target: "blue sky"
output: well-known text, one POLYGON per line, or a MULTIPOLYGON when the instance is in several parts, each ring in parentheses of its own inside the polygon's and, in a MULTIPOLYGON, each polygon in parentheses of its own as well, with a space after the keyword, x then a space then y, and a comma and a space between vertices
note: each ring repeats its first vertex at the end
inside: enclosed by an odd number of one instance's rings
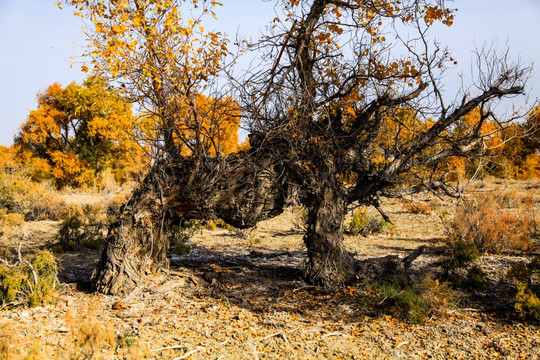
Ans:
MULTIPOLYGON (((73 81, 81 82, 86 77, 77 65, 69 67, 73 61, 68 58, 81 54, 85 43, 81 30, 81 20, 73 16, 70 9, 60 10, 53 5, 54 0, 0 0, 0 109, 0 145, 10 145, 19 127, 27 117, 30 110, 36 108, 36 93, 57 81, 65 86, 73 81)), ((437 31, 437 37, 452 50, 459 62, 462 71, 467 75, 474 48, 495 42, 499 49, 509 45, 511 58, 520 57, 523 62, 536 62, 538 69, 528 83, 531 98, 540 98, 540 0, 457 0, 448 3, 449 7, 459 9, 454 26, 437 31)), ((255 36, 274 17, 273 8, 274 1, 250 0, 223 0, 224 6, 218 12, 218 18, 228 33, 234 34, 238 28, 240 33, 255 36)), ((449 90, 456 82, 455 76, 449 78, 449 90)))

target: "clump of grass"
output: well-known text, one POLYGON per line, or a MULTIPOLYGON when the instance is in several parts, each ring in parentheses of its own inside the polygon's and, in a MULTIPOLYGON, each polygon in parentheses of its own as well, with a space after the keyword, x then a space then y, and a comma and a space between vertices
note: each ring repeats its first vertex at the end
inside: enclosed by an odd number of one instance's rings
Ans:
POLYGON ((425 275, 418 281, 410 284, 403 276, 396 275, 380 280, 366 280, 360 286, 360 292, 366 296, 367 303, 379 311, 413 323, 423 323, 434 315, 456 306, 459 299, 458 293, 450 287, 449 283, 441 283, 430 275, 425 275))
POLYGON ((411 213, 412 214, 416 214, 431 215, 432 213, 430 206, 425 203, 421 202, 408 202, 403 204, 403 206, 407 212, 411 213))
POLYGON ((344 228, 345 233, 353 235, 359 235, 366 236, 385 232, 389 232, 393 231, 393 227, 391 223, 389 223, 378 217, 373 216, 369 214, 367 208, 364 207, 360 207, 354 211, 353 211, 351 219, 345 223, 344 228))
POLYGON ((59 284, 57 277, 58 269, 53 254, 45 250, 38 251, 35 255, 30 255, 25 258, 22 257, 19 249, 16 259, 10 259, 9 252, 5 253, 0 262, 0 303, 4 306, 14 306, 18 305, 27 306, 36 306, 51 303, 55 303, 56 291, 59 284))
POLYGON ((116 341, 117 347, 122 348, 127 348, 131 347, 135 344, 136 340, 132 333, 128 331, 124 331, 124 332, 118 335, 116 341))

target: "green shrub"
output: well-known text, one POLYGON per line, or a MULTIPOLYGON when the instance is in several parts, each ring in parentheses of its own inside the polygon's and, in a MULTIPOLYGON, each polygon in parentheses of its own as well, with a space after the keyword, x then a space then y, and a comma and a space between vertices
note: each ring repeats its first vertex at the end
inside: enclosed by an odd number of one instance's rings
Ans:
POLYGON ((392 224, 389 223, 378 217, 375 217, 368 214, 367 208, 361 207, 352 212, 352 216, 350 221, 346 222, 344 227, 345 233, 353 235, 360 235, 365 236, 384 232, 388 231, 392 231, 392 224))
POLYGON ((131 332, 127 331, 125 331, 125 332, 117 336, 117 347, 122 348, 128 348, 134 345, 136 341, 136 339, 131 332))
POLYGON ((417 282, 409 284, 403 276, 392 276, 386 279, 380 280, 371 280, 365 281, 360 285, 360 289, 366 296, 367 304, 373 306, 386 314, 414 323, 423 323, 430 317, 439 312, 444 311, 456 305, 459 298, 458 293, 451 288, 447 283, 440 283, 429 275, 426 275, 417 282))
POLYGON ((519 283, 517 286, 517 292, 515 298, 516 299, 515 306, 516 311, 525 313, 528 316, 540 322, 540 300, 537 294, 534 293, 527 285, 523 283, 519 283))
POLYGON ((540 322, 540 284, 536 283, 540 275, 540 255, 536 255, 528 264, 518 263, 512 266, 506 276, 516 284, 515 306, 515 310, 522 313, 526 316, 540 322))
POLYGON ((465 268, 476 261, 480 257, 480 253, 476 245, 473 243, 462 241, 457 241, 450 246, 448 259, 447 259, 445 264, 448 270, 452 270, 461 268, 465 268))
POLYGON ((210 220, 205 223, 204 226, 207 230, 224 229, 230 231, 234 229, 234 227, 226 223, 224 220, 220 219, 216 219, 214 220, 210 220))
POLYGON ((487 286, 488 282, 486 274, 479 266, 474 265, 468 269, 465 281, 463 285, 468 288, 473 289, 483 289, 487 286))
POLYGON ((53 254, 47 251, 43 250, 27 259, 23 259, 19 251, 18 258, 14 261, 5 256, 0 263, 0 302, 2 306, 11 305, 19 305, 35 306, 55 302, 55 293, 59 284, 57 278, 58 269, 53 254))

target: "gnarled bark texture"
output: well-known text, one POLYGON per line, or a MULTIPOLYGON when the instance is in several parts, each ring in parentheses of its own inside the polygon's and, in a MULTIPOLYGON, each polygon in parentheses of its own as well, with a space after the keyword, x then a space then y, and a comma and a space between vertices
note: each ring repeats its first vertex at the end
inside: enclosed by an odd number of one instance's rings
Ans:
POLYGON ((218 217, 232 225, 241 228, 252 227, 259 221, 278 215, 283 211, 288 191, 280 164, 271 158, 255 155, 241 158, 232 156, 224 159, 207 159, 202 163, 189 158, 171 163, 159 163, 155 165, 128 202, 123 208, 119 219, 111 226, 104 251, 92 278, 95 290, 109 294, 125 293, 130 291, 148 275, 154 273, 161 268, 168 267, 166 252, 169 246, 169 240, 166 233, 172 223, 181 219, 210 219, 218 217))
POLYGON ((344 285, 354 279, 356 274, 354 257, 344 248, 343 225, 347 208, 343 196, 340 196, 339 191, 331 188, 323 188, 319 197, 313 199, 314 203, 308 212, 307 229, 304 239, 308 252, 309 261, 305 271, 305 279, 309 283, 326 287, 335 287, 344 285))
POLYGON ((166 209, 163 204, 158 188, 159 183, 153 172, 146 177, 141 187, 134 192, 131 199, 124 205, 120 216, 115 223, 111 226, 101 258, 92 277, 93 287, 100 292, 108 294, 125 293, 133 289, 147 275, 153 273, 161 267, 169 266, 166 256, 166 252, 168 248, 168 241, 164 233, 164 225, 166 214, 166 209))

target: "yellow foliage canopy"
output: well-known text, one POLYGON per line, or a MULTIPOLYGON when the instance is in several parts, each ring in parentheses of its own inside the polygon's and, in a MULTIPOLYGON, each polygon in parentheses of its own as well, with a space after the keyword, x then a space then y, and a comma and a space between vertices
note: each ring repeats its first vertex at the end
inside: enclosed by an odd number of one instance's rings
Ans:
POLYGON ((137 171, 141 158, 141 149, 137 142, 133 140, 133 123, 130 104, 117 93, 109 88, 104 80, 91 77, 81 85, 73 83, 64 88, 57 82, 38 95, 38 108, 32 111, 15 139, 15 143, 21 147, 20 156, 29 160, 33 157, 46 161, 50 169, 38 161, 33 161, 37 167, 36 172, 42 177, 50 176, 55 179, 58 186, 70 185, 79 186, 92 184, 96 174, 108 168, 113 169, 120 181, 124 180, 137 171))

